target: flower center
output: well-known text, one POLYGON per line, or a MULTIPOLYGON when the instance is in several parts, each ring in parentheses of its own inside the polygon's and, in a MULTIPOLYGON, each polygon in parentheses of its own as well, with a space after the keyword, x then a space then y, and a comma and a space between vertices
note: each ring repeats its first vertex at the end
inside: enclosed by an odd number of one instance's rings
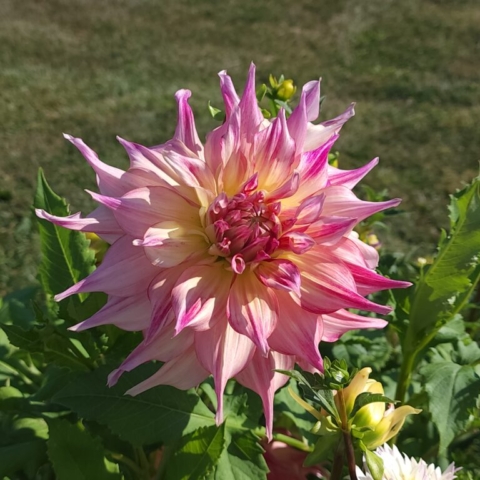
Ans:
POLYGON ((233 270, 237 273, 242 273, 247 263, 260 261, 269 258, 279 245, 279 240, 282 230, 281 223, 278 217, 281 207, 280 202, 271 203, 265 202, 265 195, 263 191, 256 191, 250 194, 246 193, 240 193, 230 198, 224 193, 220 194, 212 203, 206 213, 206 233, 212 244, 208 252, 216 256, 223 257, 229 261, 233 270))

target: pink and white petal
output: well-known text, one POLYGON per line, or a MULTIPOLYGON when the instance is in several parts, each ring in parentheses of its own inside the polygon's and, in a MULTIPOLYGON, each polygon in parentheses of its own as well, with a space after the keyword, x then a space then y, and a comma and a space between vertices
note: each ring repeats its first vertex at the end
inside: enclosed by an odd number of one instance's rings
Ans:
POLYGON ((407 288, 412 285, 410 282, 394 280, 382 276, 370 269, 359 266, 360 265, 349 264, 348 267, 350 270, 356 283, 358 293, 362 295, 367 295, 378 291, 397 288, 407 288))
POLYGON ((291 138, 286 121, 285 110, 281 109, 275 119, 271 122, 269 126, 257 134, 255 138, 255 144, 253 156, 256 159, 254 169, 259 172, 259 187, 264 190, 271 191, 278 189, 292 175, 295 159, 295 141, 291 138))
POLYGON ((247 143, 252 143, 253 137, 257 132, 261 123, 263 122, 264 118, 260 110, 256 96, 255 79, 255 65, 251 63, 244 91, 240 101, 239 106, 241 121, 241 132, 247 143))
POLYGON ((277 189, 270 192, 265 195, 265 200, 271 202, 291 197, 298 191, 300 184, 300 175, 294 171, 290 178, 287 178, 284 183, 280 185, 277 189))
POLYGON ((291 137, 295 143, 295 151, 296 155, 300 154, 303 150, 303 145, 305 140, 307 129, 307 122, 308 124, 307 116, 306 95, 304 86, 299 103, 290 116, 287 121, 288 129, 291 137))
POLYGON ((301 298, 292 297, 303 308, 311 312, 321 314, 330 313, 343 308, 355 308, 385 314, 390 312, 391 308, 374 303, 358 294, 353 276, 347 266, 337 261, 327 251, 316 248, 298 257, 294 261, 301 271, 301 298))
POLYGON ((116 370, 111 373, 108 378, 108 386, 111 387, 116 384, 123 373, 131 371, 144 363, 154 360, 158 360, 163 362, 167 362, 181 355, 193 345, 194 339, 193 331, 185 331, 180 335, 173 337, 174 331, 172 323, 171 328, 167 328, 158 335, 150 342, 143 341, 135 348, 116 370))
POLYGON ((397 206, 401 201, 401 199, 394 199, 383 202, 370 202, 360 200, 349 188, 342 186, 334 186, 324 188, 325 198, 323 214, 327 216, 338 216, 354 218, 359 222, 371 215, 380 211, 397 206))
POLYGON ((212 265, 205 265, 189 267, 181 274, 172 291, 172 304, 176 319, 176 335, 188 326, 195 330, 209 330, 219 318, 225 317, 226 305, 231 284, 234 276, 233 272, 225 270, 223 263, 212 265))
POLYGON ((355 104, 351 104, 344 113, 333 119, 317 125, 309 123, 308 125, 306 137, 304 145, 304 151, 307 152, 318 148, 329 140, 333 135, 338 134, 344 124, 355 114, 354 109, 355 104))
POLYGON ((342 309, 327 315, 322 315, 323 329, 322 341, 335 342, 345 333, 352 330, 373 328, 371 329, 382 329, 389 323, 386 321, 378 318, 362 316, 349 312, 346 310, 342 309))
POLYGON ((146 291, 141 293, 127 297, 110 296, 104 307, 103 307, 91 317, 69 328, 69 330, 77 332, 103 325, 112 324, 126 331, 141 331, 146 329, 150 322, 150 302, 146 291))
POLYGON ((127 391, 126 394, 135 396, 151 388, 161 385, 170 385, 182 390, 187 390, 196 386, 204 380, 209 374, 200 364, 197 359, 193 346, 182 354, 167 362, 153 375, 144 381, 127 391))
POLYGON ((217 412, 216 416, 217 424, 223 423, 223 394, 227 381, 239 373, 250 361, 255 351, 255 346, 249 338, 236 332, 229 324, 225 317, 210 329, 202 332, 195 332, 195 346, 198 359, 204 368, 212 374, 214 378, 215 388, 217 399, 217 412))
POLYGON ((319 315, 305 311, 294 302, 289 295, 282 292, 278 292, 277 296, 279 303, 279 309, 281 313, 276 328, 269 338, 268 342, 272 350, 287 355, 294 355, 303 359, 312 366, 317 369, 323 371, 323 361, 319 351, 318 347, 323 335, 323 324, 319 315))
POLYGON ((149 228, 161 222, 168 221, 176 221, 188 228, 200 227, 199 206, 193 206, 174 190, 164 187, 143 187, 131 191, 119 198, 109 197, 90 192, 93 199, 112 210, 119 224, 125 232, 137 238, 142 238, 149 228))
POLYGON ((356 186, 358 182, 372 170, 378 163, 379 159, 375 158, 364 166, 357 169, 351 170, 341 170, 335 167, 328 165, 328 173, 329 185, 340 185, 352 189, 356 186))
POLYGON ((305 96, 306 103, 307 117, 307 121, 311 122, 317 119, 320 109, 320 80, 316 81, 311 81, 307 83, 303 86, 302 92, 305 96))
MULTIPOLYGON (((200 259, 206 255, 209 247, 203 235, 195 233, 186 233, 181 229, 169 232, 170 237, 159 242, 155 234, 157 229, 153 228, 148 230, 146 234, 147 243, 143 243, 143 249, 150 262, 157 267, 166 268, 171 268, 189 260, 200 259)), ((141 245, 137 242, 136 245, 141 245)))
POLYGON ((273 401, 275 392, 289 380, 286 375, 273 371, 276 370, 291 370, 294 366, 296 357, 284 355, 272 350, 266 358, 257 350, 253 358, 241 372, 235 376, 237 381, 246 387, 254 391, 261 397, 266 421, 266 434, 269 441, 272 439, 273 421, 273 401))
POLYGON ((295 225, 309 225, 319 220, 322 214, 324 200, 326 195, 322 194, 309 197, 302 201, 298 208, 295 216, 296 220, 295 225))
POLYGON ((300 296, 300 273, 297 266, 289 260, 279 258, 273 260, 261 262, 254 271, 257 277, 265 286, 280 290, 291 291, 300 296))
POLYGON ((333 255, 338 259, 349 264, 358 265, 367 268, 373 269, 377 267, 379 259, 378 251, 374 248, 358 239, 358 233, 353 231, 348 236, 343 238, 335 245, 330 249, 329 253, 333 255))
POLYGON ((35 210, 37 217, 49 221, 54 224, 72 230, 95 233, 99 235, 122 236, 124 233, 120 227, 113 214, 110 210, 103 206, 100 206, 85 218, 81 218, 80 213, 78 213, 64 217, 59 217, 51 214, 41 209, 37 209, 35 210))
POLYGON ((183 89, 176 92, 175 97, 177 101, 178 109, 178 121, 174 137, 182 142, 194 153, 201 158, 203 155, 203 146, 198 136, 195 125, 195 122, 192 110, 187 100, 191 97, 191 91, 183 89))
POLYGON ((232 82, 231 78, 224 69, 218 74, 220 78, 220 87, 224 102, 225 106, 226 114, 227 119, 231 115, 234 109, 236 109, 240 101, 232 82))
POLYGON ((270 288, 263 285, 257 278, 254 272, 249 271, 245 271, 242 275, 237 275, 231 288, 227 306, 227 317, 233 329, 239 333, 248 336, 259 349, 263 355, 267 355, 269 350, 268 342, 268 338, 273 331, 277 322, 278 316, 278 302, 275 294, 270 288))
POLYGON ((158 271, 151 263, 146 256, 143 249, 132 246, 132 238, 127 236, 123 236, 110 247, 99 267, 87 277, 63 292, 56 295, 54 300, 59 301, 71 295, 79 293, 103 291, 109 295, 117 296, 121 297, 127 295, 136 295, 146 290, 152 279, 158 271))
POLYGON ((96 173, 97 177, 97 183, 102 194, 112 196, 122 196, 128 189, 128 185, 126 185, 122 179, 126 171, 107 165, 99 159, 98 155, 79 138, 76 138, 70 135, 64 134, 64 137, 68 140, 79 150, 96 173))
POLYGON ((323 217, 321 220, 310 225, 306 231, 306 233, 316 241, 316 243, 320 245, 331 246, 335 245, 351 232, 354 227, 357 223, 356 219, 341 217, 323 217))

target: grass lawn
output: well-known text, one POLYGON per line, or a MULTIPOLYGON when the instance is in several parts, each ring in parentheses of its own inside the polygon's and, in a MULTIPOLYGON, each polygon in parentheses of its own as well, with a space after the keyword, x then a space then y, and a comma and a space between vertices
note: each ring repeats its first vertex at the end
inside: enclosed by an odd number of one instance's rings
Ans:
POLYGON ((210 118, 205 104, 221 105, 216 72, 226 68, 239 86, 243 84, 250 60, 256 61, 260 81, 265 81, 270 72, 294 78, 297 84, 322 76, 322 94, 327 95, 322 114, 323 120, 340 113, 351 101, 357 101, 357 116, 346 125, 338 145, 342 169, 356 167, 379 155, 382 162, 365 182, 376 189, 388 188, 391 197, 403 197, 405 214, 394 219, 388 247, 406 251, 414 248, 420 254, 431 252, 440 228, 446 226, 447 195, 477 174, 480 155, 480 3, 476 0, 368 0, 302 0, 296 1, 208 0, 0 0, 0 132, 0 294, 34 283, 38 258, 35 229, 30 209, 37 169, 42 165, 53 188, 70 201, 73 211, 89 211, 92 206, 84 188, 94 188, 94 176, 78 152, 61 135, 63 131, 83 138, 106 162, 126 168, 127 158, 114 135, 149 145, 161 143, 173 134, 176 116, 173 94, 180 88, 190 88, 194 94, 192 101, 201 138, 218 123, 210 118))

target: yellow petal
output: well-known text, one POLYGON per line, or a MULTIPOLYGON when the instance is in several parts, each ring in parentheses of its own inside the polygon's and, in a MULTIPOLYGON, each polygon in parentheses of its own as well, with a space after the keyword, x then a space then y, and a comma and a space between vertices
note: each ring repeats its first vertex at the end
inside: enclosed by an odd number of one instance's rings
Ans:
POLYGON ((359 371, 355 376, 349 385, 343 391, 345 401, 347 417, 352 412, 356 397, 361 393, 364 392, 369 378, 369 374, 372 372, 372 368, 366 367, 359 371))

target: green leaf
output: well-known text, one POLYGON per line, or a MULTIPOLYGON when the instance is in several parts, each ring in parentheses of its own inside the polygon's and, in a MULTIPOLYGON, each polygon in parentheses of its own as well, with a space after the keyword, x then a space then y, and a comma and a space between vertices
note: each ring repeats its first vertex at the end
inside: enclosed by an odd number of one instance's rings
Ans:
POLYGON ((476 178, 470 186, 452 196, 451 207, 450 206, 452 223, 450 235, 442 237, 439 246, 439 252, 433 264, 423 273, 416 286, 411 303, 409 315, 409 325, 403 344, 405 352, 416 352, 425 347, 439 329, 457 314, 467 302, 480 278, 480 265, 479 261, 480 241, 480 179, 476 178))
POLYGON ((156 387, 134 397, 124 394, 127 390, 156 372, 160 366, 151 364, 142 366, 127 374, 123 375, 118 384, 111 388, 106 385, 109 368, 104 367, 86 374, 80 374, 53 397, 53 401, 69 408, 84 418, 109 426, 111 430, 122 438, 136 445, 148 444, 161 441, 168 443, 203 426, 214 425, 214 416, 194 391, 185 392, 169 386, 156 387))
POLYGON ((334 450, 338 445, 341 439, 341 433, 340 432, 330 435, 323 436, 318 439, 315 445, 314 450, 305 458, 304 464, 306 467, 315 465, 321 462, 332 459, 334 450))
MULTIPOLYGON (((47 294, 54 295, 60 293, 87 276, 94 270, 95 260, 94 252, 88 248, 89 242, 83 233, 66 229, 55 225, 45 220, 38 219, 42 257, 39 269, 39 274, 42 285, 47 294)), ((55 194, 46 181, 42 170, 40 169, 38 175, 38 182, 34 200, 34 208, 42 209, 55 216, 66 216, 70 214, 68 207, 64 199, 55 194)), ((78 303, 86 298, 87 294, 81 294, 77 297, 72 297, 71 301, 78 303)), ((64 309, 69 302, 62 302, 64 309)))
POLYGON ((221 110, 211 105, 210 100, 208 103, 208 108, 211 115, 215 120, 223 121, 225 117, 225 113, 221 110))
POLYGON ((2 434, 0 437, 0 478, 14 474, 18 472, 25 472, 29 478, 33 478, 37 469, 46 459, 46 445, 45 440, 48 436, 48 430, 45 421, 41 419, 25 418, 13 420, 9 426, 3 425, 2 434))
POLYGON ((49 428, 48 455, 52 463, 56 476, 57 480, 120 480, 120 474, 110 473, 107 468, 105 462, 105 454, 104 449, 99 439, 93 437, 86 431, 64 420, 49 420, 48 423, 49 428))
POLYGON ((480 377, 476 374, 473 366, 467 365, 462 366, 450 361, 432 363, 424 367, 420 372, 425 378, 425 388, 429 397, 429 409, 440 436, 439 454, 443 454, 456 435, 464 429, 469 418, 469 409, 474 407, 480 391, 480 377))
POLYGON ((227 429, 226 434, 227 447, 223 451, 214 472, 207 478, 210 480, 260 480, 265 479, 268 472, 268 468, 263 455, 264 451, 257 439, 252 432, 246 432, 242 434, 231 435, 227 429))
POLYGON ((382 403, 395 403, 395 401, 381 394, 377 394, 368 392, 363 392, 356 397, 353 409, 350 415, 350 418, 353 418, 358 411, 363 407, 371 403, 381 402, 382 403))
POLYGON ((375 453, 365 448, 364 450, 365 458, 367 465, 369 471, 373 479, 374 480, 383 480, 384 468, 383 460, 375 453))
POLYGON ((32 303, 34 299, 39 291, 39 287, 33 286, 12 292, 3 298, 3 302, 0 309, 0 324, 12 324, 26 328, 32 325, 35 320, 35 313, 32 307, 32 303))
POLYGON ((288 390, 290 387, 299 396, 300 394, 296 383, 290 380, 285 387, 284 387, 275 394, 274 401, 275 412, 280 413, 291 420, 299 430, 302 435, 308 438, 310 430, 314 427, 315 423, 314 417, 293 399, 288 390))
POLYGON ((200 428, 183 437, 180 442, 174 453, 170 458, 167 465, 164 478, 167 480, 199 480, 203 479, 212 472, 218 462, 225 447, 225 423, 219 427, 213 426, 200 428))

